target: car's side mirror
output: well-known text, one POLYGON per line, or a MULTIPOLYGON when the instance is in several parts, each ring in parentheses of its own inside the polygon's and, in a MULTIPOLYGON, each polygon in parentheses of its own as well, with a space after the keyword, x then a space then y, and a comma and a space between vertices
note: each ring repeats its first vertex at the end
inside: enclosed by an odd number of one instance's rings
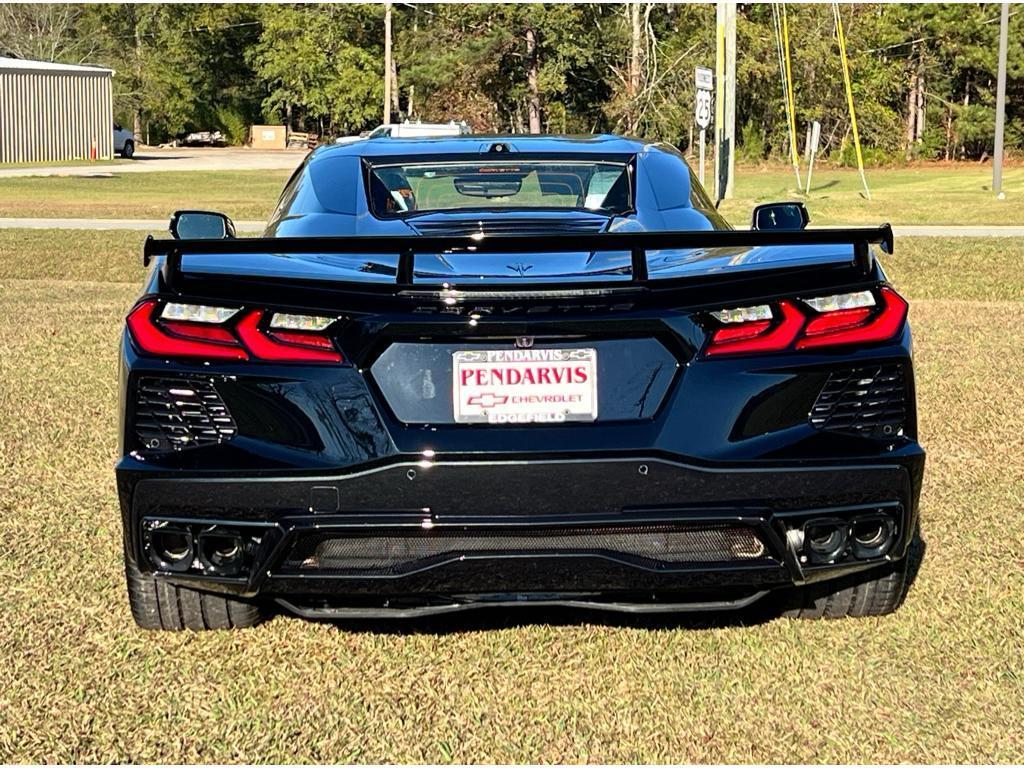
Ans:
POLYGON ((231 219, 227 216, 218 212, 191 210, 183 210, 174 212, 171 218, 169 229, 173 237, 177 239, 226 239, 235 237, 235 228, 231 219))
POLYGON ((757 206, 753 211, 752 230, 797 230, 806 228, 810 220, 809 213, 802 202, 783 202, 781 203, 770 203, 757 206))

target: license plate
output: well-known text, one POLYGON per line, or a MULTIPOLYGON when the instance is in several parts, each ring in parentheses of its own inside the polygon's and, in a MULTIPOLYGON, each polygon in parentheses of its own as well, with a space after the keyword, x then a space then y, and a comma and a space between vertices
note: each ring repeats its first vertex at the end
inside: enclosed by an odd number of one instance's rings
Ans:
POLYGON ((594 421, 598 414, 597 391, 597 350, 590 348, 564 349, 461 350, 453 353, 453 396, 454 418, 458 423, 529 424, 594 421))

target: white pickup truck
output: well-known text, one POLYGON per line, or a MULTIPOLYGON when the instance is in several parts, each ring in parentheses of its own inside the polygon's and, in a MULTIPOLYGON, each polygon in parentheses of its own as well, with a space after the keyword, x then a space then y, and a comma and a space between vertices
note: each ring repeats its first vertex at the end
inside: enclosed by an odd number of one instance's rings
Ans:
POLYGON ((134 156, 135 146, 135 141, 133 132, 115 123, 113 126, 113 150, 128 160, 134 156))
POLYGON ((356 136, 346 136, 335 139, 335 144, 344 144, 365 139, 390 138, 424 138, 465 135, 473 132, 465 121, 451 121, 447 123, 433 123, 411 122, 407 120, 401 123, 391 123, 381 125, 371 131, 362 133, 356 136))

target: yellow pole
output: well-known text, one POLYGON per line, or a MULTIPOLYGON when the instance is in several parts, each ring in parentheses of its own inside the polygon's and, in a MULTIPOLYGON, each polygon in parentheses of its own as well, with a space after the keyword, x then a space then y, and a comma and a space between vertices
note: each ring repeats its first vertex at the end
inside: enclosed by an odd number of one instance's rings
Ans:
POLYGON ((835 17, 843 72, 848 105, 850 115, 858 167, 867 199, 871 201, 871 195, 866 180, 853 100, 852 87, 846 51, 845 38, 838 3, 833 2, 833 8, 835 17))
POLYGON ((784 68, 786 79, 786 97, 788 105, 789 127, 791 154, 791 158, 797 181, 797 189, 802 188, 799 170, 799 158, 796 143, 795 101, 793 88, 787 18, 785 2, 781 2, 783 38, 784 48, 784 68))
POLYGON ((724 198, 724 181, 721 177, 721 152, 724 141, 725 89, 725 11, 723 0, 718 0, 716 7, 716 56, 715 79, 715 114, 714 135, 715 139, 714 188, 716 202, 724 198))

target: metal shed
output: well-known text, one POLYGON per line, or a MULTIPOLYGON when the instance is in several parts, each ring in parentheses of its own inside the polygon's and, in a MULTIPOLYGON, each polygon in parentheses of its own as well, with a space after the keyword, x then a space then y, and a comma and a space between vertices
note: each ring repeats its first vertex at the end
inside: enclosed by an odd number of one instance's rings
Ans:
POLYGON ((101 67, 63 64, 0 57, 0 163, 21 163, 48 162, 95 158, 108 159, 113 157, 113 139, 112 70, 101 67))

